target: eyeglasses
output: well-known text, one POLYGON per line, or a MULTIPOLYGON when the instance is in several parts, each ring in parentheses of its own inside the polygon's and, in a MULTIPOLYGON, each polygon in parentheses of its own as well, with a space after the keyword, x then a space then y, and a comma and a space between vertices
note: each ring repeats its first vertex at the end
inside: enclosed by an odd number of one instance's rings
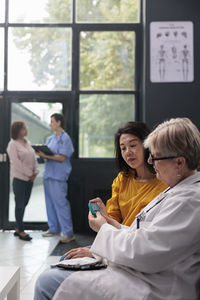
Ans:
POLYGON ((154 165, 155 160, 156 161, 163 160, 173 159, 178 157, 177 156, 173 156, 163 157, 157 157, 159 158, 154 157, 150 152, 150 156, 149 157, 153 165, 154 165))

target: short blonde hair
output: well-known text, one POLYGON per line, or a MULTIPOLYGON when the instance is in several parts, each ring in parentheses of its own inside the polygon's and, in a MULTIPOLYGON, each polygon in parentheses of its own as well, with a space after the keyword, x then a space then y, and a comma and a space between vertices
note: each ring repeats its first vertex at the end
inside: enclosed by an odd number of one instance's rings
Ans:
POLYGON ((169 120, 162 123, 157 126, 153 132, 151 132, 144 142, 144 147, 149 148, 150 152, 152 148, 154 149, 163 156, 181 156, 185 157, 187 165, 189 169, 193 170, 197 169, 200 165, 200 133, 196 126, 192 123, 190 119, 186 118, 173 118, 169 120))

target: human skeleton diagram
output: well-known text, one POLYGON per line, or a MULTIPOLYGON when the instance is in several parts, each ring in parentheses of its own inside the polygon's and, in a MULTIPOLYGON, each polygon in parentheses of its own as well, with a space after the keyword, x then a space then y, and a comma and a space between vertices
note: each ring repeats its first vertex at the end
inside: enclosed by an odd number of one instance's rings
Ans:
POLYGON ((183 78, 186 82, 188 80, 189 68, 189 58, 190 54, 188 49, 186 44, 185 46, 184 44, 183 49, 181 52, 182 60, 181 58, 182 72, 183 78))
POLYGON ((160 48, 158 52, 159 58, 159 72, 160 80, 163 81, 165 77, 166 67, 166 52, 164 48, 164 45, 160 45, 160 48))

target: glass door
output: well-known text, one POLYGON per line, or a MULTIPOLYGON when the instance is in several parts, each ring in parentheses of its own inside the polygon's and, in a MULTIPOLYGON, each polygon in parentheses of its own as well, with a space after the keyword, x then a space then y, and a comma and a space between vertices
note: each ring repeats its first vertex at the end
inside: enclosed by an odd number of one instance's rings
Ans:
MULTIPOLYGON (((49 126, 50 118, 51 115, 56 112, 58 113, 62 113, 63 109, 62 103, 33 102, 23 102, 19 103, 11 103, 11 124, 15 121, 22 121, 26 124, 28 131, 27 139, 29 140, 31 144, 44 144, 49 136, 53 134, 49 126)), ((34 182, 31 197, 29 203, 26 208, 24 218, 24 222, 47 222, 45 202, 43 187, 43 183, 42 179, 44 167, 44 162, 42 158, 37 157, 39 173, 34 182)), ((9 204, 8 215, 8 222, 15 222, 14 209, 15 207, 14 196, 12 188, 12 181, 10 178, 9 204)))

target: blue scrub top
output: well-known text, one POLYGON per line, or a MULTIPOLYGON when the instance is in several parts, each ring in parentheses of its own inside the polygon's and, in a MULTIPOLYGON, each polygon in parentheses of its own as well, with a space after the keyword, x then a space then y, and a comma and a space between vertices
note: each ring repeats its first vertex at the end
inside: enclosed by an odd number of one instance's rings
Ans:
POLYGON ((46 144, 49 148, 54 154, 59 154, 64 155, 66 156, 66 160, 62 162, 57 161, 53 160, 50 159, 46 161, 45 165, 43 178, 48 180, 48 178, 57 180, 62 181, 67 181, 68 178, 70 174, 72 167, 71 168, 70 158, 74 151, 74 149, 70 136, 64 131, 63 130, 57 138, 56 135, 50 136, 47 140, 46 144))

